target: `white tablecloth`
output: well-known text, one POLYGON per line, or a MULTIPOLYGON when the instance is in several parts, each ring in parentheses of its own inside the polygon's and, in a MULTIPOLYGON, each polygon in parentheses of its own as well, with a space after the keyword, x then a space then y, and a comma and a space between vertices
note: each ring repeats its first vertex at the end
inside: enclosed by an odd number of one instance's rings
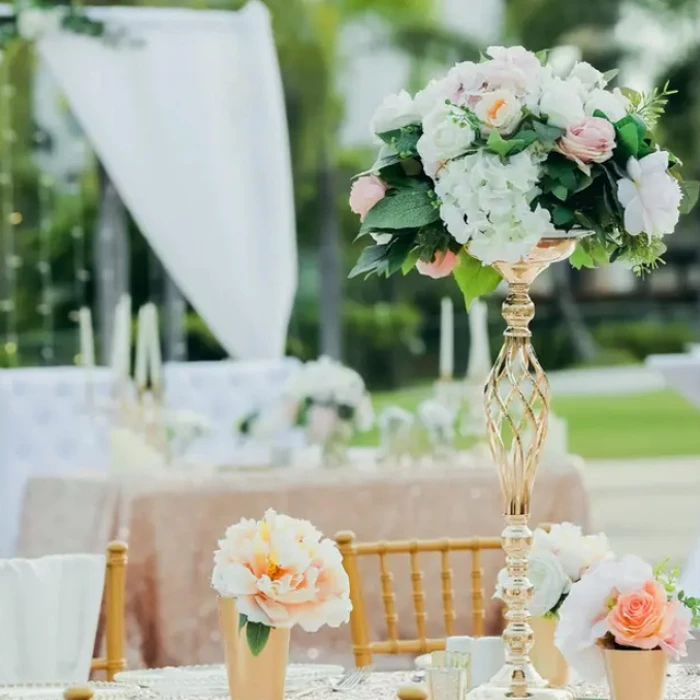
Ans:
POLYGON ((685 354, 674 354, 650 356, 647 360, 647 365, 661 374, 669 387, 680 394, 696 406, 700 407, 700 346, 693 346, 690 352, 685 354))
MULTIPOLYGON (((111 382, 109 370, 102 368, 90 370, 74 367, 0 369, 0 556, 10 556, 14 550, 23 492, 28 476, 58 474, 70 471, 106 471, 109 462, 108 445, 110 422, 105 410, 108 406, 111 382)), ((203 415, 212 426, 212 432, 192 449, 194 457, 225 463, 234 462, 238 441, 233 429, 235 420, 243 413, 274 400, 285 378, 297 362, 291 358, 279 361, 178 363, 166 364, 164 372, 167 405, 172 409, 193 411, 203 415)))

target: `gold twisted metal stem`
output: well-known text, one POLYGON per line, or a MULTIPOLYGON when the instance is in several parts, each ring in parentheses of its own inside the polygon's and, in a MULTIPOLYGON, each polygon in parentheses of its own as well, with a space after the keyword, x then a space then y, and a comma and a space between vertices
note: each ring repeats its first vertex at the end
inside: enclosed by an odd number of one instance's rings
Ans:
POLYGON ((529 624, 530 614, 527 608, 534 592, 528 577, 528 556, 532 547, 533 535, 528 526, 531 497, 541 453, 546 438, 550 398, 548 381, 532 347, 529 325, 535 314, 534 304, 529 294, 530 286, 536 277, 553 262, 564 259, 572 253, 577 242, 570 239, 543 239, 531 252, 527 260, 516 263, 498 263, 494 265, 509 284, 509 291, 501 310, 507 324, 503 345, 485 386, 485 403, 489 443, 498 471, 507 525, 502 535, 507 575, 503 596, 507 609, 505 616, 507 623, 504 635, 506 664, 491 682, 492 686, 507 689, 510 697, 522 698, 530 696, 528 689, 543 688, 548 684, 535 671, 529 655, 533 645, 533 632, 529 624))

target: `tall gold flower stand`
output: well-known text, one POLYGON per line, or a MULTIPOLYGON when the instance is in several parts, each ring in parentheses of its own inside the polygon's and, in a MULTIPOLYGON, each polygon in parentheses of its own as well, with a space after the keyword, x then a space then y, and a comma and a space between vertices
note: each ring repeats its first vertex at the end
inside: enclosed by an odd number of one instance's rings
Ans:
POLYGON ((576 238, 541 239, 525 261, 514 263, 496 262, 494 266, 509 284, 509 291, 501 312, 507 324, 502 348, 489 376, 485 389, 485 404, 489 445, 499 476, 507 525, 502 535, 508 576, 503 596, 507 609, 505 616, 507 624, 503 635, 506 661, 504 666, 489 683, 474 689, 468 695, 469 700, 498 700, 506 698, 532 698, 536 700, 573 700, 572 694, 563 689, 552 688, 536 673, 529 656, 534 636, 530 626, 528 606, 532 596, 532 586, 528 579, 528 555, 532 547, 533 535, 528 526, 532 491, 547 430, 550 395, 547 378, 534 353, 529 325, 535 314, 534 304, 529 294, 534 279, 551 264, 568 258, 574 251, 576 238))

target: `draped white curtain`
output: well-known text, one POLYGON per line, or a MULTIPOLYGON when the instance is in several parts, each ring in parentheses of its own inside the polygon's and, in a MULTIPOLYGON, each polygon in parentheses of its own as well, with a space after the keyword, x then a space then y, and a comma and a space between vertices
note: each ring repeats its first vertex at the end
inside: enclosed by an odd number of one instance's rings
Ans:
POLYGON ((281 82, 267 10, 259 1, 253 0, 239 13, 182 9, 112 8, 90 10, 94 16, 123 29, 138 45, 111 46, 102 40, 65 32, 41 38, 39 48, 127 207, 173 279, 230 355, 243 359, 282 357, 297 278, 293 199, 287 130, 281 82))

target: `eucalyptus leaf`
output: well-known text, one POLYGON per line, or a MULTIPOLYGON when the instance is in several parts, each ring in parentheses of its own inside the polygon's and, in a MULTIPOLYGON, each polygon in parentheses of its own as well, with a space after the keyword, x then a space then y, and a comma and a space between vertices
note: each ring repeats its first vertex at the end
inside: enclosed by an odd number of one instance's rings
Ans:
POLYGON ((491 293, 496 289, 502 278, 500 274, 493 268, 485 265, 462 249, 458 256, 458 263, 452 272, 464 296, 466 308, 470 308, 472 302, 480 296, 491 293))
POLYGON ((680 212, 683 214, 688 214, 695 206, 698 200, 700 193, 700 182, 694 181, 683 181, 679 183, 683 196, 680 207, 680 212))
POLYGON ((240 615, 239 613, 239 623, 238 628, 239 632, 244 627, 245 627, 248 622, 248 619, 246 615, 241 613, 240 615))
POLYGON ((554 143, 557 140, 563 135, 564 130, 554 126, 548 125, 538 121, 533 120, 532 126, 540 141, 546 144, 554 143))
POLYGON ((403 159, 410 158, 417 154, 417 143, 421 135, 422 130, 420 126, 416 125, 411 125, 379 134, 379 138, 386 144, 392 147, 397 154, 403 159))
POLYGON ((256 658, 262 652, 268 640, 271 629, 269 626, 259 623, 248 622, 246 626, 246 636, 249 649, 252 655, 256 658))

